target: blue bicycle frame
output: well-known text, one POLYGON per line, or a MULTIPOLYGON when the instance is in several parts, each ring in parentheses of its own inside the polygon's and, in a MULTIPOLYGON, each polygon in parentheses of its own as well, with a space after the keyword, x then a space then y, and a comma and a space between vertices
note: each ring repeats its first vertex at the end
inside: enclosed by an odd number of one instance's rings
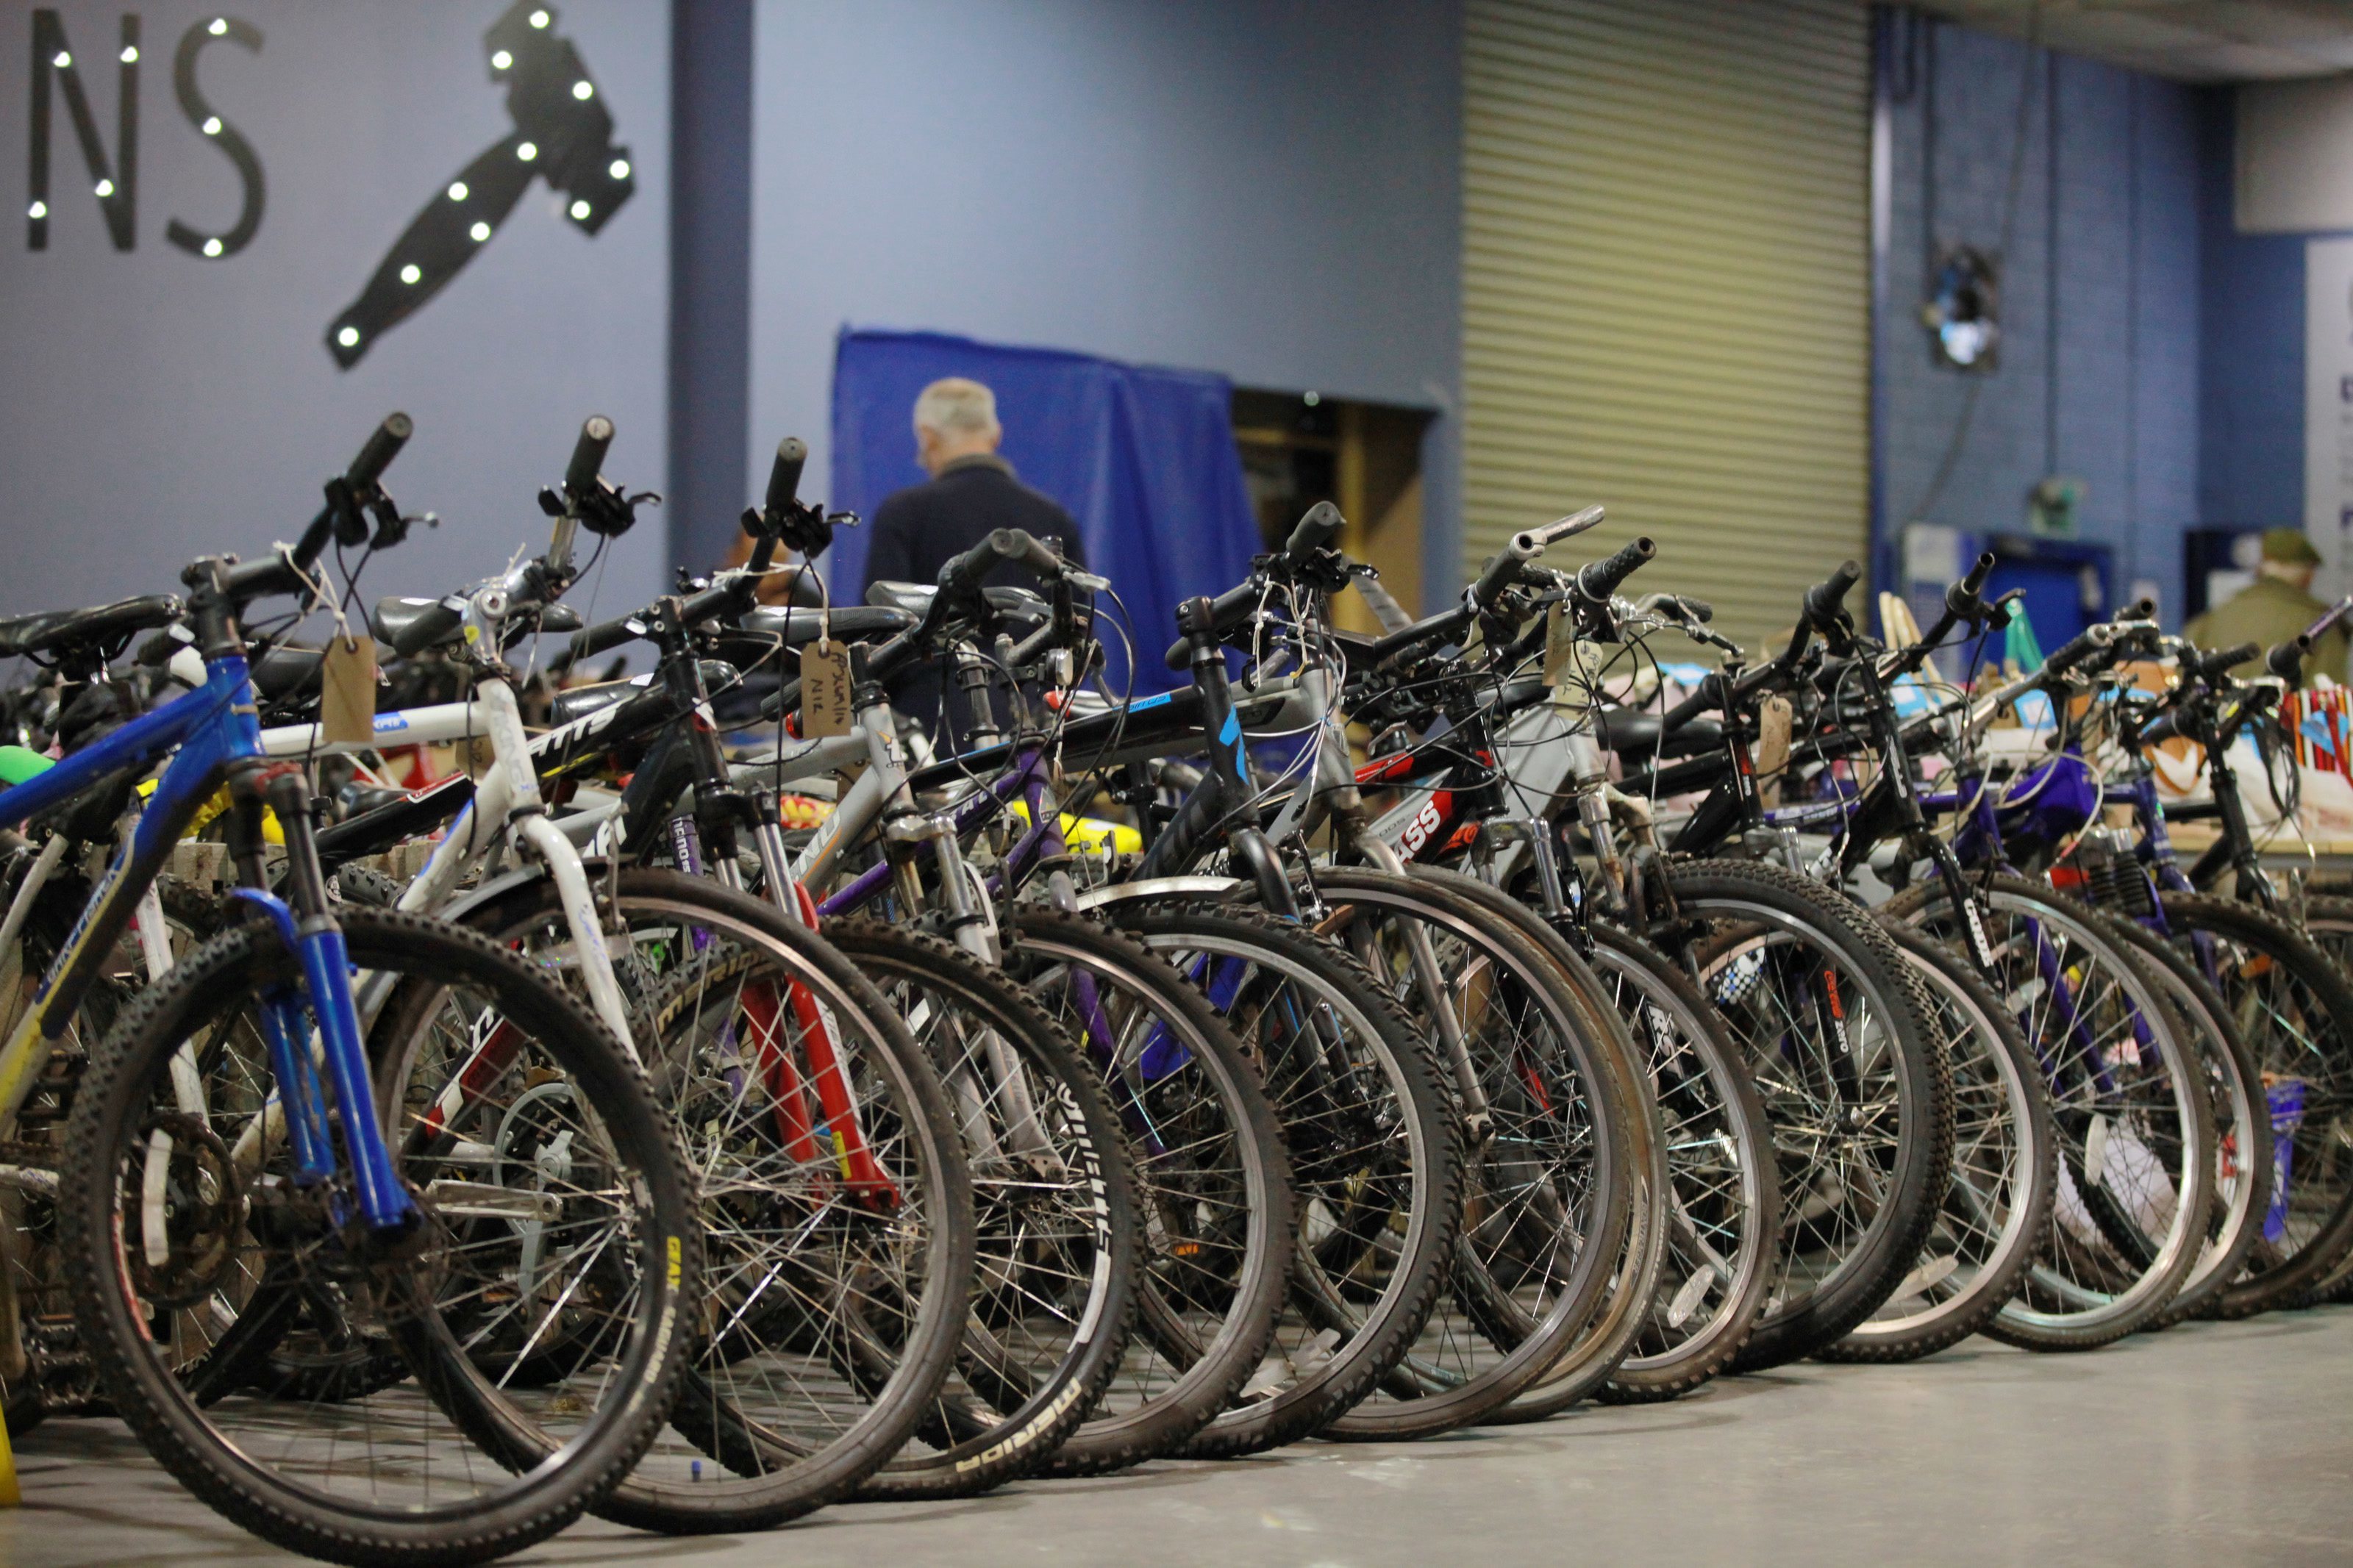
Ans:
MULTIPOLYGON (((13 1122, 53 1044, 66 1027, 195 816, 220 789, 237 763, 264 757, 246 658, 231 655, 208 660, 206 685, 132 721, 32 779, 0 791, 0 822, 17 826, 127 773, 144 773, 168 754, 171 760, 129 838, 98 882, 0 1060, 0 1118, 13 1122)), ((374 1231, 398 1231, 415 1223, 417 1207, 396 1174, 378 1125, 343 931, 318 910, 301 922, 282 899, 248 887, 237 894, 264 909, 301 964, 301 984, 276 986, 261 997, 260 1021, 286 1121, 298 1186, 320 1186, 335 1176, 336 1163, 313 1054, 311 1017, 334 1093, 362 1217, 374 1231)))

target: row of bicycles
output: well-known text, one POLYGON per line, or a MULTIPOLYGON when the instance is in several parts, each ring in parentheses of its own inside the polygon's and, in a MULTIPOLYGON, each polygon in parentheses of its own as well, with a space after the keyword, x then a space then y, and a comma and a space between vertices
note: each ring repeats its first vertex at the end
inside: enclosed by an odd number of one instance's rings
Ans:
POLYGON ((1792 1359, 1908 1360, 1980 1332, 2038 1351, 2084 1350, 2178 1321, 2344 1298, 2353 1288, 2353 906, 2266 868, 2232 749, 2271 732, 2307 647, 2195 649, 2137 606, 2022 674, 1939 684, 1933 656, 1975 652, 2009 618, 1978 563, 1926 635, 1875 641, 1847 612, 1852 563, 1806 595, 1785 645, 1750 656, 1690 596, 1623 593, 1651 542, 1570 569, 1544 561, 1600 509, 1515 537, 1444 612, 1409 622, 1337 548, 1339 513, 1320 505, 1238 585, 1180 606, 1168 691, 1134 695, 1140 640, 1109 584, 1005 530, 920 584, 833 605, 814 567, 845 518, 798 499, 802 447, 788 440, 744 526, 751 559, 593 625, 565 601, 647 501, 603 477, 613 426, 591 418, 543 509, 547 549, 441 597, 361 598, 361 576, 413 528, 382 484, 411 427, 389 417, 295 544, 191 563, 177 593, 0 622, 0 652, 29 666, 0 708, 0 1383, 12 1434, 53 1415, 114 1415, 201 1500, 272 1542, 351 1564, 472 1563, 538 1542, 585 1513, 664 1532, 753 1531, 847 1500, 959 1497, 1014 1479, 1539 1419, 1583 1401, 1651 1402, 1792 1359), (2203 748, 2216 847, 2184 865, 2147 756, 2174 740, 2203 748), (907 719, 888 692, 918 668, 940 671, 943 711, 907 719), (1698 647, 1716 661, 1670 701, 1661 671, 1698 647), (1355 589, 1388 629, 1342 630, 1331 605, 1355 589))

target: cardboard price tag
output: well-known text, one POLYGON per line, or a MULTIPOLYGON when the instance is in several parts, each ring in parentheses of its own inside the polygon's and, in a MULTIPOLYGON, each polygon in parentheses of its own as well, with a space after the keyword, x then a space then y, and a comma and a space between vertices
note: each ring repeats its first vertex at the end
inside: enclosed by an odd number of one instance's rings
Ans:
POLYGON ((847 734, 850 727, 851 705, 848 646, 822 638, 803 647, 801 658, 801 731, 803 739, 812 740, 847 734))
POLYGON ((372 637, 332 636, 322 661, 322 740, 328 744, 373 744, 377 688, 376 646, 372 637))

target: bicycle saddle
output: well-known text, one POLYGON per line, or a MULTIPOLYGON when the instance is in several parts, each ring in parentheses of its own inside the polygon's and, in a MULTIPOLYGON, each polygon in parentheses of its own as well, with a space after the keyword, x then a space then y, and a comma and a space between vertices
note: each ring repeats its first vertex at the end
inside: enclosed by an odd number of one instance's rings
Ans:
POLYGON ((0 618, 0 658, 42 653, 70 645, 109 642, 175 622, 184 612, 181 601, 173 595, 150 595, 121 600, 100 606, 0 618))
POLYGON ((462 635, 462 618, 457 614, 443 608, 439 598, 418 598, 395 595, 377 600, 370 617, 371 629, 379 641, 411 653, 428 647, 456 643, 462 635), (447 618, 447 628, 419 646, 407 641, 411 627, 429 617, 447 618))
POLYGON ((630 679, 568 689, 556 693, 551 702, 549 723, 552 728, 558 728, 614 706, 649 689, 652 677, 649 675, 630 679))
MULTIPOLYGON (((826 622, 816 608, 797 605, 757 607, 745 613, 740 623, 743 634, 761 639, 781 638, 786 648, 797 649, 817 639, 826 622)), ((915 626, 921 614, 877 604, 839 607, 829 616, 832 638, 842 642, 871 641, 915 626)))
MULTIPOLYGON (((989 586, 982 590, 983 601, 993 615, 1018 626, 1041 626, 1050 616, 1050 607, 1041 595, 1018 586, 989 586)), ((919 619, 928 613, 937 592, 935 585, 879 580, 869 587, 868 605, 901 610, 919 619)))
POLYGON ((301 691, 317 684, 325 649, 276 645, 251 660, 248 675, 259 697, 271 701, 301 691))
POLYGON ((1679 758, 1698 755, 1724 745, 1721 721, 1703 717, 1684 722, 1661 747, 1659 734, 1662 720, 1661 715, 1621 709, 1595 710, 1599 743, 1629 763, 1649 760, 1652 757, 1679 758))

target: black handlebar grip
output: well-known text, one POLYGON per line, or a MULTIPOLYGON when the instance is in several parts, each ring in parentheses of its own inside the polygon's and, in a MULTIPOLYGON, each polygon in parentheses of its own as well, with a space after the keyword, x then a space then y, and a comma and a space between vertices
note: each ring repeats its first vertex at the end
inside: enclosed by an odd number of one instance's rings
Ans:
POLYGON ((2266 657, 2266 666, 2270 673, 2293 686, 2299 682, 2303 665, 2311 649, 2312 640, 2308 636, 2301 635, 2273 647, 2266 657))
POLYGON ((1714 616, 1714 609, 1711 603, 1690 595, 1677 595, 1678 601, 1683 607, 1690 618, 1703 625, 1711 624, 1714 616))
POLYGON ((387 416, 370 437, 345 474, 346 482, 355 490, 364 492, 374 489, 385 470, 398 454, 413 433, 413 420, 405 413, 396 412, 387 416))
POLYGON ((1577 572, 1576 581, 1579 592, 1591 600, 1607 600, 1622 581, 1656 555, 1656 545, 1651 538, 1644 536, 1636 539, 1613 555, 1600 562, 1589 563, 1577 572))
POLYGON ((1303 516, 1289 537, 1285 547, 1286 554, 1293 564, 1303 563, 1307 556, 1329 545, 1345 526, 1343 514, 1332 501, 1318 502, 1303 516))
POLYGON ((1479 577, 1468 590, 1467 597, 1472 609, 1479 614, 1485 614, 1504 591, 1517 580, 1525 562, 1512 550, 1508 548, 1491 558, 1485 564, 1479 577))
POLYGON ((594 625, 575 635, 568 645, 568 661, 575 662, 638 639, 644 636, 647 628, 638 616, 630 615, 594 625))
POLYGON ((1809 621, 1818 629, 1825 629, 1836 624, 1847 595, 1862 577, 1861 568, 1856 562, 1848 559, 1827 580, 1807 591, 1804 601, 1804 611, 1809 621))
POLYGON ((1996 558, 1991 552, 1982 553, 1965 575, 1960 585, 1963 591, 1973 599, 1979 595, 1996 563, 1996 558))
POLYGON ((1996 557, 1990 552, 1983 552, 1961 580, 1949 587, 1945 601, 1947 612, 1957 620, 1973 620, 1990 614, 1982 598, 1982 590, 1996 563, 1996 557))
POLYGON ((765 509, 771 518, 785 511, 795 503, 807 453, 807 446, 799 438, 788 437, 779 443, 773 461, 766 491, 765 509))
POLYGON ((575 498, 586 493, 600 475, 605 458, 615 435, 615 427, 610 420, 602 416, 592 416, 584 423, 565 475, 564 487, 566 496, 575 498))
POLYGON ((2100 646, 2088 631, 2073 638, 2047 656, 2042 666, 2042 673, 2056 675, 2064 672, 2090 657, 2100 646))
POLYGON ((463 621, 462 610, 444 601, 437 603, 403 628, 391 643, 396 654, 404 658, 412 657, 448 637, 463 621))
POLYGON ((1006 560, 1026 566, 1042 578, 1052 579, 1059 577, 1065 564, 1061 557, 1043 542, 1022 529, 997 530, 991 537, 990 545, 1006 560))
POLYGON ((964 598, 976 591, 1002 558, 997 546, 998 538, 1014 531, 997 530, 970 549, 944 563, 935 579, 939 598, 964 598))
POLYGON ((2156 620, 2157 605, 2153 598, 2144 597, 2116 614, 2115 620, 2133 622, 2147 622, 2156 620))
POLYGON ((2222 676, 2234 667, 2262 657, 2263 651, 2260 644, 2248 642, 2234 647, 2201 653, 2195 662, 2195 672, 2200 679, 2211 681, 2222 676))

